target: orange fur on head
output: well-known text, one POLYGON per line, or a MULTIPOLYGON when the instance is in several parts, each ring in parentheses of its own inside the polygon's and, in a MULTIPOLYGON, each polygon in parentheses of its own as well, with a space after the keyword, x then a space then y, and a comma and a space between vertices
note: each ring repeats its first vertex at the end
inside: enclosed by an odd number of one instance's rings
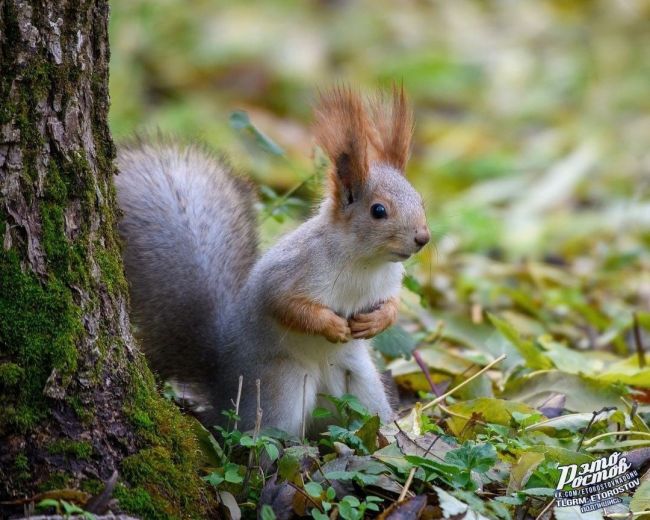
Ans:
POLYGON ((362 98, 348 87, 338 86, 320 94, 320 98, 315 110, 315 124, 314 131, 318 143, 328 155, 335 169, 329 176, 331 192, 335 199, 343 204, 353 202, 366 181, 369 172, 368 155, 368 145, 370 125, 364 107, 362 98))
POLYGON ((413 116, 405 95, 403 87, 393 84, 391 100, 387 100, 385 95, 380 95, 373 99, 370 106, 372 128, 368 135, 380 161, 386 163, 403 172, 409 157, 411 140, 413 132, 413 116))

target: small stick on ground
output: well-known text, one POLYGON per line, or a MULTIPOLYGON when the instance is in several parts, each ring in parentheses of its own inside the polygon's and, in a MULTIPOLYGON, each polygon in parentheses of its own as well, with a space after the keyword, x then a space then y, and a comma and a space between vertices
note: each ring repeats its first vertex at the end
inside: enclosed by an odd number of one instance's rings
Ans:
POLYGON ((536 518, 536 520, 541 520, 543 517, 548 511, 555 503, 555 498, 553 498, 545 507, 536 518))
POLYGON ((248 462, 245 476, 242 488, 242 497, 246 497, 248 494, 248 486, 253 465, 257 441, 261 427, 262 416, 263 412, 261 408, 261 393, 260 380, 256 378, 256 389, 257 405, 255 426, 253 432, 253 447, 250 449, 248 462))
MULTIPOLYGON (((235 415, 237 415, 238 417, 240 404, 243 382, 243 375, 239 376, 238 384, 238 388, 237 397, 235 403, 235 415)), ((236 420, 235 419, 234 428, 232 429, 236 430, 238 425, 238 421, 236 420)))
MULTIPOLYGON (((584 431, 579 441, 576 451, 579 452, 581 449, 587 435, 596 419, 600 414, 608 412, 617 409, 612 407, 605 407, 598 411, 594 411, 592 417, 584 431)), ((616 432, 617 436, 620 433, 616 432)))
POLYGON ((401 492, 397 502, 401 502, 405 499, 408 492, 414 476, 416 469, 415 467, 412 467, 409 474, 405 484, 401 492))
POLYGON ((635 345, 637 353, 639 364, 639 368, 644 368, 646 365, 645 352, 643 342, 642 344, 641 332, 637 313, 633 313, 633 329, 635 341, 635 345))
POLYGON ((304 376, 303 384, 302 407, 302 417, 301 434, 301 438, 303 442, 305 442, 306 422, 306 390, 308 374, 306 373, 304 376))
POLYGON ((256 394, 257 400, 256 415, 256 419, 254 433, 254 440, 257 440, 261 426, 262 416, 263 412, 261 408, 261 387, 260 380, 257 378, 255 382, 256 386, 256 394))
POLYGON ((413 357, 423 373, 425 378, 431 389, 434 394, 437 398, 442 394, 442 390, 438 388, 438 387, 433 381, 430 374, 429 369, 426 363, 423 359, 417 349, 412 351, 413 357))

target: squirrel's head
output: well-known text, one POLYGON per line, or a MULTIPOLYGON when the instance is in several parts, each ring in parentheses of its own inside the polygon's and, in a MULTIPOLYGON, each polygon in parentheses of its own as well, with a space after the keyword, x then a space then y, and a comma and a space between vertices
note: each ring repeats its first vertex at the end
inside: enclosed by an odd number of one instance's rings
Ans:
POLYGON ((319 144, 327 154, 332 164, 328 176, 328 191, 324 209, 335 226, 343 228, 355 241, 355 248, 363 251, 364 256, 384 261, 402 261, 418 251, 429 241, 430 235, 421 197, 404 176, 404 171, 409 154, 413 125, 411 112, 407 104, 402 88, 393 87, 392 97, 380 96, 365 103, 363 99, 349 88, 338 87, 321 94, 316 111, 315 133, 319 144))

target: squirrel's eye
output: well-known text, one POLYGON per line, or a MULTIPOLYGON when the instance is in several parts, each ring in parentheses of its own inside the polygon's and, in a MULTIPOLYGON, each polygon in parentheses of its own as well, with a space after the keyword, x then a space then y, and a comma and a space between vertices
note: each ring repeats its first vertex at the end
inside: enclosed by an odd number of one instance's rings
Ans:
POLYGON ((372 205, 371 210, 371 214, 373 218, 378 219, 387 218, 387 213, 386 208, 381 204, 377 203, 372 205))

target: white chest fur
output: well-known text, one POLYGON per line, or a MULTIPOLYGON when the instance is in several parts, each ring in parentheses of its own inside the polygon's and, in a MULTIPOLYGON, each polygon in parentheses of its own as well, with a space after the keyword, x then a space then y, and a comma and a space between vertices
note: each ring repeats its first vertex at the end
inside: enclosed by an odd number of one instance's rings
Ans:
POLYGON ((310 293, 313 298, 342 316, 348 318, 357 313, 370 311, 377 304, 397 295, 401 285, 404 269, 401 263, 384 263, 377 265, 358 265, 351 269, 340 268, 338 273, 327 272, 311 281, 310 293))
MULTIPOLYGON (((401 263, 385 263, 378 266, 359 267, 348 270, 344 269, 335 274, 325 273, 321 276, 315 276, 311 279, 309 296, 342 316, 348 318, 355 314, 372 310, 377 304, 397 295, 400 290, 404 269, 401 263)), ((284 329, 281 339, 282 347, 315 371, 321 371, 327 366, 331 365, 342 345, 334 345, 321 336, 298 333, 284 329)), ((367 344, 367 340, 357 340, 353 343, 359 343, 358 348, 366 348, 360 344, 367 344)))

